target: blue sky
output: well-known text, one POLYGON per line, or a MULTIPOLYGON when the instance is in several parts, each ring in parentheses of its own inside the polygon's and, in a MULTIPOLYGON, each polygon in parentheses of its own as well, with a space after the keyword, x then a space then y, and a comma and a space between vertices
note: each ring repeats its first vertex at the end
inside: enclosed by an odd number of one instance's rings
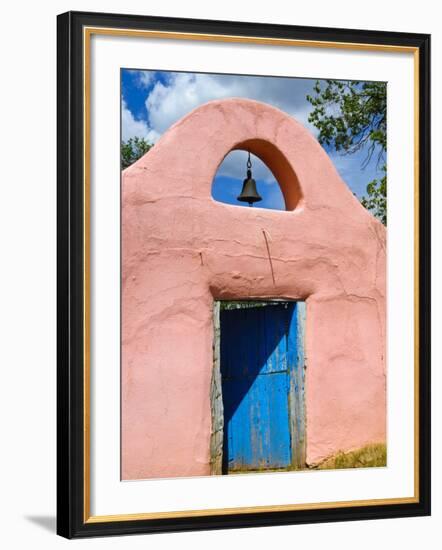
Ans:
MULTIPOLYGON (((210 100, 231 97, 240 97, 258 100, 272 105, 286 112, 295 118, 317 137, 318 132, 316 128, 307 121, 312 107, 305 96, 312 92, 316 79, 228 75, 218 74, 171 72, 144 70, 122 69, 121 74, 122 137, 123 141, 136 136, 142 137, 154 144, 170 126, 191 110, 210 100)), ((236 199, 241 190, 242 182, 246 175, 247 152, 236 151, 229 154, 220 166, 213 185, 212 193, 215 199, 232 204, 241 205, 236 199)), ((367 183, 377 177, 382 177, 374 155, 369 165, 362 169, 362 164, 367 155, 365 150, 353 155, 341 155, 332 150, 327 151, 344 180, 353 192, 359 197, 364 196, 367 183)), ((285 209, 281 192, 270 171, 258 158, 252 155, 252 171, 260 194, 264 199, 254 207, 285 209)))

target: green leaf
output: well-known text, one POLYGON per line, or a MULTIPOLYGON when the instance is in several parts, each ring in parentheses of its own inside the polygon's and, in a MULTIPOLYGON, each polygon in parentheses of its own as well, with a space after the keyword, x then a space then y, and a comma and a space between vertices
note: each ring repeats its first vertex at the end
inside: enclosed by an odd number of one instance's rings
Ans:
POLYGON ((128 167, 135 162, 150 150, 154 145, 149 143, 144 139, 137 136, 126 141, 121 143, 121 166, 123 170, 128 167))
MULTIPOLYGON (((366 166, 374 154, 379 161, 384 160, 387 148, 386 107, 386 97, 387 87, 385 82, 367 82, 328 80, 322 88, 318 80, 314 86, 312 95, 307 95, 307 99, 313 108, 308 117, 308 121, 314 125, 319 131, 318 139, 321 144, 330 147, 334 147, 336 151, 342 154, 352 154, 362 150, 367 150, 367 159, 363 162, 362 169, 366 166)), ((367 185, 367 195, 362 198, 361 203, 380 220, 385 224, 387 220, 386 207, 387 179, 386 175, 379 180, 374 180, 367 185)), ((386 174, 385 164, 382 168, 386 174)))

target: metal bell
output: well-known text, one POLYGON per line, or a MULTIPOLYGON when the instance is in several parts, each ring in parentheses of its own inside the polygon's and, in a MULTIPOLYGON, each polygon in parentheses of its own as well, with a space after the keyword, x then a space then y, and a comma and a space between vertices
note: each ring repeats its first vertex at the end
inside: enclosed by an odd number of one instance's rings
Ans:
POLYGON ((237 198, 238 201, 244 202, 248 202, 249 206, 253 206, 253 203, 258 202, 262 200, 262 198, 259 194, 256 187, 256 181, 252 177, 251 166, 250 153, 248 154, 247 169, 247 178, 243 180, 243 185, 241 193, 237 198))

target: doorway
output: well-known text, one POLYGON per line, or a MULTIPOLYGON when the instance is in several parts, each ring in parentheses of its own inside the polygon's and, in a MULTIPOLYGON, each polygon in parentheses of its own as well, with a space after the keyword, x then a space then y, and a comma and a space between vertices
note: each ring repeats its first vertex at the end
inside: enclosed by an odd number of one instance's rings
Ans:
POLYGON ((253 302, 220 302, 218 310, 218 373, 222 407, 211 407, 218 417, 215 424, 222 427, 222 437, 217 435, 222 447, 218 454, 222 474, 282 470, 302 468, 305 462, 304 441, 304 331, 305 309, 303 302, 275 301, 253 302))

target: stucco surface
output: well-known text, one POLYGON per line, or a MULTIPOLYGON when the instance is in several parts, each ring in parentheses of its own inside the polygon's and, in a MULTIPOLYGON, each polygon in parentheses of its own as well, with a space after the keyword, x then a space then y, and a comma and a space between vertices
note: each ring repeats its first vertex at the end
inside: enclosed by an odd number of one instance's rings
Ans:
POLYGON ((338 451, 385 440, 385 323, 386 229, 362 207, 339 176, 332 162, 311 134, 293 118, 266 104, 242 99, 228 99, 206 103, 172 126, 149 153, 123 172, 122 187, 122 479, 200 475, 210 475, 210 445, 211 423, 210 388, 213 358, 213 299, 280 297, 306 300, 306 461, 313 464, 338 451), (229 205, 211 199, 212 181, 223 158, 233 149, 248 149, 265 161, 279 181, 288 211, 278 211, 229 205))

